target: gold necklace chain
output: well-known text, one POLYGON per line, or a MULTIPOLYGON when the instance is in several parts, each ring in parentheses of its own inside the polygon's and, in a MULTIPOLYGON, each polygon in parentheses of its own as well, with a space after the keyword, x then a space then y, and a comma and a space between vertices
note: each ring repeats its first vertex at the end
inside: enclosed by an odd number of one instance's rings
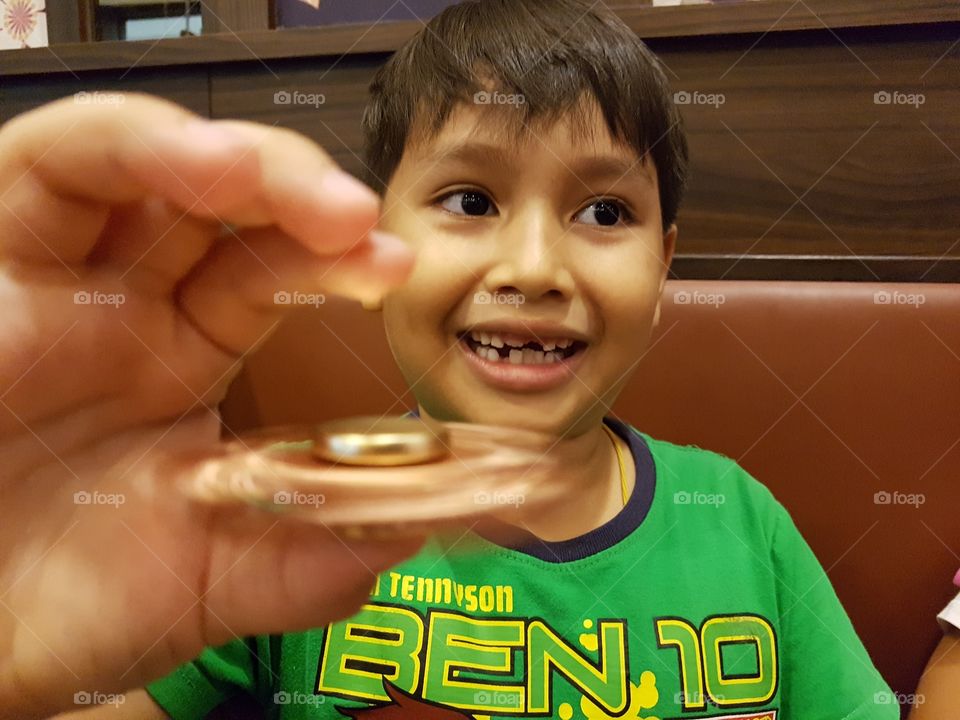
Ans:
POLYGON ((616 452, 619 469, 622 500, 624 507, 627 503, 628 495, 626 473, 622 452, 619 445, 616 440, 616 436, 612 430, 603 422, 602 426, 609 436, 614 446, 616 452))

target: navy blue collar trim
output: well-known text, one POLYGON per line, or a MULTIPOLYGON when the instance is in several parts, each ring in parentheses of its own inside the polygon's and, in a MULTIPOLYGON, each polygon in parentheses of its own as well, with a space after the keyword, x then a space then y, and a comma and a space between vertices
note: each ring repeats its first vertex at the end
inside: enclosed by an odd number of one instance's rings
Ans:
MULTIPOLYGON (((625 506, 617 515, 599 527, 580 536, 566 540, 553 542, 543 540, 525 531, 511 531, 512 536, 520 532, 520 537, 506 547, 535 557, 543 561, 557 563, 574 561, 589 557, 613 546, 625 539, 640 526, 646 517, 652 504, 656 482, 656 473, 654 460, 645 439, 628 425, 612 417, 604 417, 603 422, 629 445, 636 470, 636 480, 632 493, 625 506)), ((411 410, 407 416, 419 417, 417 410, 411 410)))

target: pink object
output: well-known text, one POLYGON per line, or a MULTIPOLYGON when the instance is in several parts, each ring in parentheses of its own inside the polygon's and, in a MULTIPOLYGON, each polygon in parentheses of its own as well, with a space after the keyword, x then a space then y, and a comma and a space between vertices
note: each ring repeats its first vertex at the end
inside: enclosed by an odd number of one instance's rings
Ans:
POLYGON ((953 579, 953 582, 955 586, 960 587, 960 570, 958 570, 953 579))
POLYGON ((48 44, 47 40, 46 13, 42 0, 0 0, 0 50, 44 46, 48 44))

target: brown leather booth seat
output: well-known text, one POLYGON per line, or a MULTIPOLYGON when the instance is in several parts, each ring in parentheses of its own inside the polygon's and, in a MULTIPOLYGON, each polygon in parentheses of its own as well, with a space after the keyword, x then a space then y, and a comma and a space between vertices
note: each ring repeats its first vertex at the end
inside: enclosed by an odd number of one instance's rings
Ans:
MULTIPOLYGON (((655 437, 714 450, 736 459, 784 503, 821 561, 879 669, 896 692, 911 694, 940 633, 934 617, 954 592, 950 580, 960 564, 960 300, 960 285, 747 281, 669 281, 665 293, 661 323, 645 356, 611 412, 655 437)), ((356 414, 400 413, 416 405, 390 355, 380 317, 351 302, 331 298, 318 308, 298 309, 249 361, 222 406, 226 425, 235 431, 260 425, 311 421, 356 414)))

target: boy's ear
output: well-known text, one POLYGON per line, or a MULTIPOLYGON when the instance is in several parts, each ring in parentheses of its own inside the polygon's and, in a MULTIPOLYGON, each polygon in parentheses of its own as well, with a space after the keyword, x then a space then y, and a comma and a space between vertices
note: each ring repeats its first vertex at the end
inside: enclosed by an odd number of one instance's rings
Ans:
POLYGON ((658 295, 653 322, 653 328, 657 327, 659 323, 663 293, 674 253, 678 231, 676 224, 674 222, 663 235, 663 254, 664 258, 658 291, 658 295))
POLYGON ((677 225, 673 223, 664 234, 663 239, 664 266, 660 286, 660 291, 662 293, 675 250, 678 231, 677 225))

